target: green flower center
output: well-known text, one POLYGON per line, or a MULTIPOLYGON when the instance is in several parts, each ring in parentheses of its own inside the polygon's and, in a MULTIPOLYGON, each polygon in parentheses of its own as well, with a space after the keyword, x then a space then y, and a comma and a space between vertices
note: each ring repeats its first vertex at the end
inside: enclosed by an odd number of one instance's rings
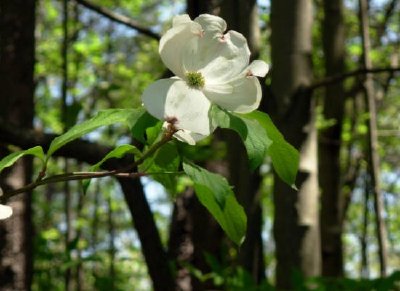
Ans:
POLYGON ((187 72, 186 75, 187 82, 190 87, 198 89, 204 87, 205 83, 205 82, 204 78, 200 72, 187 72))

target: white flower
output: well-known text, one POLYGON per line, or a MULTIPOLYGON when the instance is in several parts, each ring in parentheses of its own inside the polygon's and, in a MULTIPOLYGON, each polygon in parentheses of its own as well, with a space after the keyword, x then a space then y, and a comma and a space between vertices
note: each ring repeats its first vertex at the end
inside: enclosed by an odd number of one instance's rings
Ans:
POLYGON ((3 220, 9 218, 12 214, 13 212, 11 207, 9 206, 0 204, 0 220, 3 220))
POLYGON ((162 61, 176 76, 172 78, 159 80, 149 86, 144 92, 142 98, 143 103, 150 114, 161 120, 173 120, 175 127, 180 130, 175 134, 176 138, 191 144, 207 136, 213 131, 208 114, 211 104, 214 103, 227 110, 239 113, 248 113, 258 108, 261 98, 261 86, 256 76, 264 77, 268 70, 268 65, 264 62, 259 60, 253 61, 249 66, 250 52, 246 40, 243 35, 235 31, 228 31, 225 35, 226 23, 222 18, 204 13, 192 21, 188 15, 181 15, 173 18, 173 25, 160 40, 159 51, 162 61))

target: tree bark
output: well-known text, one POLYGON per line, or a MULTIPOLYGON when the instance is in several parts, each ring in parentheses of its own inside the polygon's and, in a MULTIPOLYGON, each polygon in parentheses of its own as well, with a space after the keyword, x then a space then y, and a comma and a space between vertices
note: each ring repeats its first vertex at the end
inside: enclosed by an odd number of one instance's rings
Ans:
MULTIPOLYGON (((378 150, 377 125, 377 117, 375 99, 375 94, 373 80, 371 74, 367 74, 364 82, 367 108, 369 113, 368 128, 368 146, 369 172, 371 179, 371 190, 373 193, 377 235, 378 241, 378 253, 380 265, 380 272, 382 277, 386 276, 387 260, 387 246, 386 242, 387 236, 386 227, 383 218, 383 209, 382 194, 380 184, 380 160, 378 150)), ((360 27, 362 40, 363 54, 363 65, 365 69, 370 69, 372 66, 370 55, 370 46, 369 27, 367 1, 365 0, 359 0, 360 17, 361 23, 360 27)))
MULTIPOLYGON (((0 103, 0 114, 1 122, 6 123, 11 126, 20 126, 28 128, 32 127, 33 117, 33 109, 34 83, 33 79, 34 59, 35 0, 16 0, 14 1, 0 1, 0 86, 1 90, 0 103)), ((8 203, 13 209, 14 213, 12 217, 0 223, 0 290, 30 290, 32 275, 33 260, 32 256, 33 232, 31 201, 31 193, 25 193, 12 199, 8 203)), ((4 172, 0 180, 1 186, 4 190, 19 187, 28 183, 31 179, 32 167, 31 160, 25 159, 17 164, 8 171, 4 172)), ((6 148, 2 147, 0 151, 1 156, 7 154, 6 148)))
MULTIPOLYGON (((341 139, 345 96, 343 82, 338 82, 326 87, 323 103, 323 111, 324 119, 329 120, 333 119, 335 123, 327 128, 321 130, 319 138, 319 180, 321 192, 321 238, 322 260, 322 275, 332 277, 341 277, 343 274, 343 249, 341 237, 342 233, 343 200, 341 196, 341 172, 340 161, 341 139)), ((343 15, 343 0, 324 0, 323 45, 326 76, 330 76, 343 74, 344 70, 344 53, 345 41, 343 15)))
MULTIPOLYGON (((227 143, 228 153, 227 157, 229 168, 229 182, 233 187, 240 203, 244 207, 247 218, 247 227, 246 238, 240 249, 239 256, 239 264, 252 275, 254 281, 260 283, 265 277, 265 267, 263 250, 262 231, 262 208, 260 203, 259 190, 261 178, 257 170, 252 172, 249 167, 248 157, 242 141, 235 132, 227 132, 224 137, 227 143)), ((220 5, 220 16, 227 21, 228 29, 236 30, 241 33, 246 37, 251 53, 251 59, 255 59, 259 57, 260 41, 260 37, 259 18, 256 0, 223 0, 220 5)))
POLYGON ((314 106, 310 90, 303 90, 310 85, 312 80, 311 47, 312 0, 272 0, 271 5, 271 26, 272 30, 271 39, 272 65, 273 65, 271 87, 273 98, 270 110, 275 123, 289 142, 300 150, 300 160, 299 171, 296 183, 298 191, 291 188, 276 177, 274 183, 274 202, 275 206, 274 221, 274 233, 276 244, 277 271, 276 280, 278 289, 291 289, 290 274, 295 270, 301 271, 305 276, 315 276, 320 274, 321 267, 318 204, 317 146, 316 131, 314 121, 314 106))
POLYGON ((131 214, 134 226, 137 230, 141 245, 142 250, 155 291, 164 291, 175 290, 175 284, 165 250, 164 250, 158 230, 155 223, 152 213, 139 179, 126 179, 120 178, 118 180, 121 186, 126 201, 131 214))

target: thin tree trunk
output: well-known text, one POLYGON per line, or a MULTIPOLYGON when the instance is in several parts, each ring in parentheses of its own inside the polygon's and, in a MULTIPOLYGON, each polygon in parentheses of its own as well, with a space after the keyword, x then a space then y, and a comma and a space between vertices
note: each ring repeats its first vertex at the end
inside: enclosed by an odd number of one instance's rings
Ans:
MULTIPOLYGON (((0 121, 12 126, 28 128, 32 127, 34 106, 33 102, 34 88, 33 74, 34 66, 34 54, 35 0, 16 0, 14 1, 0 1, 0 121)), ((13 209, 14 213, 12 217, 0 223, 0 290, 30 290, 32 281, 33 257, 32 251, 33 241, 32 205, 31 193, 24 193, 12 199, 8 203, 13 209)), ((2 174, 0 185, 3 189, 17 188, 30 182, 32 171, 32 163, 30 158, 18 163, 10 170, 2 174)), ((7 154, 7 149, 0 147, 0 156, 7 154)))
POLYGON ((365 182, 364 189, 364 207, 363 220, 362 231, 360 240, 361 250, 361 260, 360 273, 360 277, 365 278, 369 278, 369 274, 368 253, 368 246, 367 239, 368 235, 369 213, 369 200, 370 184, 369 182, 367 172, 365 175, 364 184, 365 182))
POLYGON ((272 73, 271 87, 273 96, 271 112, 275 123, 289 142, 300 150, 300 160, 299 171, 296 183, 298 191, 291 188, 276 177, 274 181, 274 233, 276 245, 277 270, 276 279, 278 289, 292 289, 290 278, 293 271, 297 269, 307 276, 315 276, 320 274, 321 266, 318 202, 317 147, 316 130, 314 122, 314 105, 312 99, 311 92, 302 89, 310 85, 312 79, 311 48, 312 0, 272 0, 271 5, 271 47, 273 68, 272 73))
MULTIPOLYGON (((63 0, 63 17, 62 21, 63 35, 63 40, 61 46, 61 57, 62 63, 61 67, 62 75, 62 79, 60 91, 61 99, 61 115, 63 126, 64 132, 68 129, 67 124, 67 99, 69 75, 68 72, 68 47, 69 43, 68 28, 69 15, 68 6, 68 0, 63 0)), ((71 253, 69 247, 72 237, 72 229, 71 225, 72 219, 71 198, 71 194, 70 183, 66 181, 63 188, 64 200, 64 211, 66 228, 65 233, 65 254, 69 261, 71 258, 71 253)), ((64 283, 66 291, 72 290, 71 279, 71 273, 72 271, 70 267, 67 267, 64 274, 64 283)), ((67 174, 70 170, 69 167, 69 163, 67 159, 64 159, 64 170, 67 174)))
MULTIPOLYGON (((92 220, 91 224, 90 245, 92 253, 94 254, 97 252, 98 236, 98 229, 100 220, 99 217, 99 211, 98 211, 100 204, 100 185, 99 181, 94 181, 92 182, 96 184, 95 185, 93 193, 94 197, 93 198, 93 210, 91 220, 92 220)), ((92 266, 92 273, 93 277, 97 277, 97 264, 95 261, 92 266)))
MULTIPOLYGON (((373 78, 371 74, 366 74, 365 83, 364 82, 367 108, 369 113, 368 128, 368 139, 369 171, 371 178, 371 187, 373 192, 377 235, 378 241, 378 253, 380 265, 380 270, 381 276, 386 276, 387 262, 387 246, 386 241, 387 237, 387 233, 383 217, 383 209, 382 194, 380 184, 380 162, 378 150, 377 127, 377 119, 373 78)), ((372 69, 372 63, 370 57, 370 41, 369 32, 368 9, 366 0, 359 0, 359 5, 360 13, 363 54, 363 65, 365 69, 372 69)))
MULTIPOLYGON (((341 138, 345 96, 343 82, 339 82, 327 87, 325 92, 323 110, 324 118, 328 120, 334 119, 335 123, 328 128, 321 130, 319 138, 319 180, 321 191, 321 239, 322 261, 322 273, 324 276, 339 277, 343 276, 343 249, 341 236, 342 232, 343 201, 341 195, 341 173, 340 162, 341 138)), ((345 43, 343 13, 343 0, 324 0, 323 39, 323 44, 325 64, 325 71, 327 76, 338 75, 344 73, 344 51, 345 43)))
POLYGON ((112 215, 113 217, 112 201, 110 195, 107 198, 108 213, 107 214, 108 231, 109 239, 109 245, 108 250, 110 262, 109 267, 109 271, 108 275, 111 280, 110 279, 110 284, 109 286, 110 290, 114 290, 115 286, 114 284, 115 276, 115 255, 116 251, 115 246, 115 228, 112 215))
MULTIPOLYGON (((81 263, 82 257, 82 252, 80 248, 78 246, 77 251, 77 259, 78 263, 76 267, 75 278, 76 289, 77 291, 84 290, 84 284, 85 286, 83 275, 84 275, 83 268, 83 264, 81 263)), ((76 216, 77 218, 81 218, 82 214, 82 210, 84 205, 84 195, 79 195, 78 200, 76 211, 76 216)), ((82 231, 81 226, 78 226, 76 231, 76 235, 75 239, 79 241, 81 239, 82 231)))

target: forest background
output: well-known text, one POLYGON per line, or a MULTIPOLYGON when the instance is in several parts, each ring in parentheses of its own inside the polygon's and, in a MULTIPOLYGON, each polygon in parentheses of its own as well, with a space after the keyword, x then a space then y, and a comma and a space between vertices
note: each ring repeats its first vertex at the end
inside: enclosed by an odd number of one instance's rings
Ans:
MULTIPOLYGON (((9 203, 15 211, 11 218, 0 222, 0 289, 5 290, 161 290, 248 289, 252 290, 317 288, 352 289, 356 288, 388 290, 399 286, 400 238, 399 194, 400 190, 399 116, 400 102, 400 3, 395 0, 286 0, 266 1, 244 0, 175 0, 97 0, 5 0, 0 2, 0 141, 1 157, 14 150, 39 145, 46 147, 55 136, 106 108, 135 108, 141 105, 140 97, 144 89, 153 81, 169 75, 158 54, 158 41, 163 32, 170 27, 172 16, 187 13, 193 18, 202 13, 218 14, 228 22, 228 29, 237 30, 246 36, 254 59, 262 59, 271 65, 271 71, 262 82, 264 95, 260 110, 269 114, 286 139, 301 153, 295 191, 275 176, 269 157, 255 172, 250 171, 246 154, 240 140, 229 132, 222 130, 196 148, 187 148, 193 158, 204 167, 227 177, 248 217, 247 237, 239 249, 226 236, 200 203, 184 178, 167 191, 151 177, 126 181, 108 178, 93 180, 85 196, 78 182, 50 184, 13 198, 9 203)), ((135 142, 124 128, 111 125, 61 149, 47 170, 51 173, 77 171, 97 162, 117 144, 135 142)), ((4 191, 21 187, 37 176, 38 167, 28 158, 1 174, 1 187, 4 191)))

